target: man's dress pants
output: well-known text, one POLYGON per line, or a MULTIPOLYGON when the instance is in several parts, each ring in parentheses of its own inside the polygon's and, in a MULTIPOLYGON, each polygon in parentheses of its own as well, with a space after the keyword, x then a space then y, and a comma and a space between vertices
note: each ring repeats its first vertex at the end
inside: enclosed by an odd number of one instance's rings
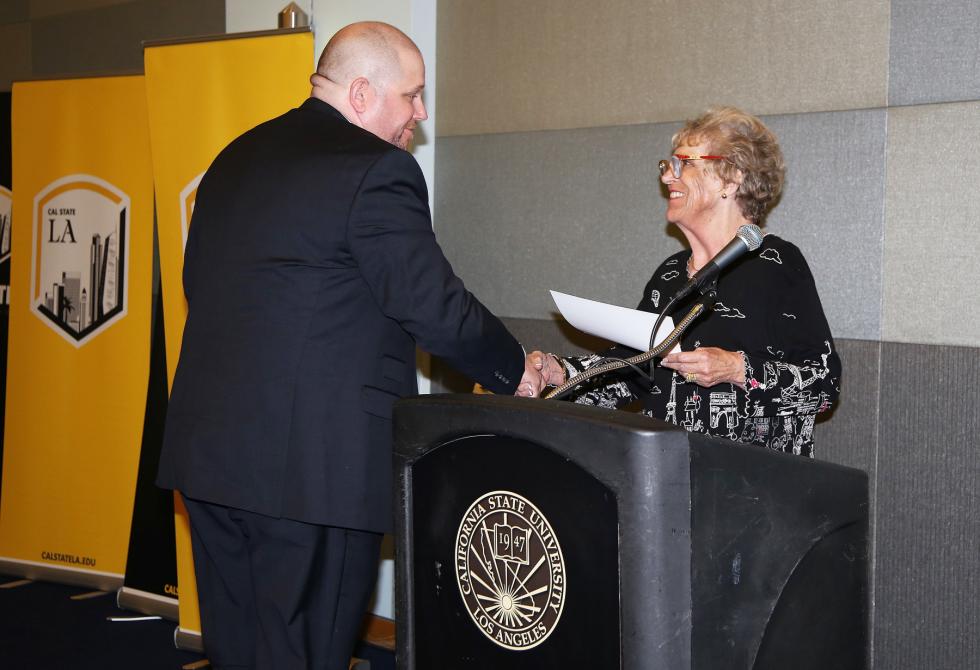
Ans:
POLYGON ((376 577, 382 534, 320 525, 272 517, 192 499, 184 498, 191 522, 192 543, 199 596, 203 642, 210 661, 217 670, 239 668, 262 670, 347 670, 376 577))

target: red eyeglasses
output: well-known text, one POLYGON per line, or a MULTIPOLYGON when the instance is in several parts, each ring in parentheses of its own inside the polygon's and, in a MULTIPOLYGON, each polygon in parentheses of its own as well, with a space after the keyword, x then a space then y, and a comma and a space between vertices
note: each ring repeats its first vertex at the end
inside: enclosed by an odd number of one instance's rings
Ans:
POLYGON ((667 160, 660 160, 658 165, 661 177, 670 168, 674 178, 680 179, 682 172, 685 161, 698 160, 723 160, 728 161, 728 157, 716 155, 694 155, 674 154, 667 160))

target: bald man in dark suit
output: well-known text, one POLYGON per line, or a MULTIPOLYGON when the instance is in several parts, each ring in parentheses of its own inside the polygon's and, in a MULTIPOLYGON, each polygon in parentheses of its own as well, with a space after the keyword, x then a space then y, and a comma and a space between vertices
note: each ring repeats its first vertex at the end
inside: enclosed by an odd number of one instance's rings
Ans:
POLYGON ((221 152, 200 182, 185 253, 184 279, 188 316, 168 413, 158 484, 182 492, 189 510, 205 647, 215 668, 346 668, 374 582, 381 536, 392 527, 391 411, 395 399, 416 392, 415 343, 497 393, 514 393, 525 372, 523 347, 456 277, 433 236, 424 177, 408 148, 417 122, 428 118, 422 99, 425 69, 419 50, 406 35, 384 23, 349 25, 330 40, 311 79, 313 93, 301 106, 242 135, 221 152))

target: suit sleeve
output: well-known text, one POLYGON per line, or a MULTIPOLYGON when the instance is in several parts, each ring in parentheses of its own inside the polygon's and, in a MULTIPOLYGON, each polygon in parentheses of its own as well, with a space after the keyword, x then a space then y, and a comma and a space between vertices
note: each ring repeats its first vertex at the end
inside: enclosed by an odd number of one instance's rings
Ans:
POLYGON ((432 229, 425 183, 420 169, 412 156, 406 152, 393 150, 382 155, 367 171, 353 203, 348 222, 349 244, 362 276, 382 312, 399 323, 423 349, 442 359, 496 393, 513 393, 523 373, 524 350, 499 320, 467 290, 455 274, 436 241, 432 229))

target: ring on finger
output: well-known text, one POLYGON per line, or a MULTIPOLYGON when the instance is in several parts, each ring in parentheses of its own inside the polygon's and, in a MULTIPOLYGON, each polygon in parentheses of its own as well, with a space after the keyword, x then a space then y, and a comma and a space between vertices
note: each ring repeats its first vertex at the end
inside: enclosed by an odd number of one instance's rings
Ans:
POLYGON ((693 372, 689 372, 685 374, 685 381, 689 383, 695 383, 697 380, 697 374, 693 372))

